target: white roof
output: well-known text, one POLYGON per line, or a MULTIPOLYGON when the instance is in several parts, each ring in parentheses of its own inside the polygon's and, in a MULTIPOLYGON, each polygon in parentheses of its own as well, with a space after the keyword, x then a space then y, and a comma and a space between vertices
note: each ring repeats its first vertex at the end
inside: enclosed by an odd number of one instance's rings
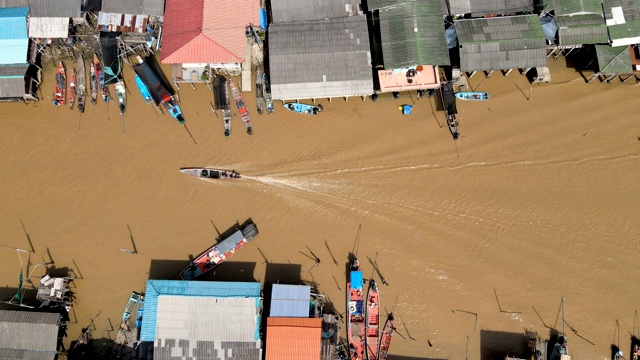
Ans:
POLYGON ((69 23, 70 19, 69 17, 29 17, 29 37, 34 38, 67 38, 68 36, 69 23))

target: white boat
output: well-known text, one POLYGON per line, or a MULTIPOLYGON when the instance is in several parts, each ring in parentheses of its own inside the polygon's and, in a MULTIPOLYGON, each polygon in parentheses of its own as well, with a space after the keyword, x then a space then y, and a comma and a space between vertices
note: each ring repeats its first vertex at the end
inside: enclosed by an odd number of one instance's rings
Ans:
POLYGON ((180 169, 181 173, 197 177, 211 179, 224 179, 239 178, 241 177, 239 173, 235 172, 235 170, 229 170, 210 168, 184 168, 180 169))

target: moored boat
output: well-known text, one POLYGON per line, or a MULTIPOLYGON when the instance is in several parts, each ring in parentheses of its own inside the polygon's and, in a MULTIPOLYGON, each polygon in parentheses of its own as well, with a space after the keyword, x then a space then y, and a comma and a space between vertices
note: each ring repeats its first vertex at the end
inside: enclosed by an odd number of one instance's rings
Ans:
POLYGON ((138 64, 133 66, 135 71, 148 90, 156 105, 162 104, 172 117, 176 119, 180 124, 184 125, 185 121, 180 108, 172 93, 173 89, 167 88, 164 83, 159 74, 144 61, 141 56, 137 56, 138 64))
POLYGON ((447 124, 452 135, 454 140, 458 140, 459 134, 457 128, 457 122, 456 118, 454 114, 450 114, 448 115, 447 116, 447 124))
POLYGON ((68 88, 68 104, 70 109, 72 109, 75 101, 76 95, 76 71, 75 67, 74 67, 69 75, 68 88))
POLYGON ((394 330, 394 318, 392 313, 389 313, 386 321, 380 338, 379 347, 377 358, 377 360, 386 360, 388 355, 388 350, 389 350, 394 330))
POLYGON ((222 179, 241 178, 240 174, 233 170, 228 170, 209 168, 183 168, 179 170, 181 173, 197 177, 205 178, 210 179, 222 179))
POLYGON ((57 106, 65 105, 66 101, 66 71, 64 65, 62 61, 60 61, 57 70, 55 77, 56 82, 55 87, 55 91, 54 95, 53 104, 57 106))
POLYGON ((366 337, 365 341, 366 345, 367 356, 369 360, 377 360, 379 347, 379 327, 380 323, 379 319, 380 299, 379 289, 375 280, 371 279, 370 282, 367 294, 366 321, 366 337))
POLYGON ((86 99, 86 75, 84 59, 83 55, 79 53, 77 60, 76 88, 77 94, 77 108, 81 114, 84 112, 85 103, 86 99))
POLYGON ((90 100, 92 104, 96 104, 97 100, 97 90, 99 86, 99 82, 97 76, 94 62, 90 62, 90 100))
POLYGON ((234 100, 240 116, 248 134, 251 135, 252 133, 252 125, 249 112, 243 100, 239 90, 233 79, 229 78, 229 83, 234 100))
POLYGON ((116 97, 118 101, 119 110, 121 115, 124 115, 126 108, 126 89, 123 81, 120 77, 115 85, 115 87, 116 97))
POLYGON ((105 92, 106 85, 105 87, 104 69, 97 54, 94 53, 93 58, 93 62, 95 70, 97 80, 96 87, 100 92, 103 99, 108 104, 108 88, 105 92))
POLYGON ((136 328, 140 328, 142 323, 144 308, 144 295, 142 295, 139 300, 138 303, 138 307, 136 313, 136 328))
POLYGON ((258 66, 256 66, 256 72, 255 76, 256 82, 256 104, 258 113, 261 114, 263 113, 264 103, 263 79, 261 68, 258 66))
POLYGON ((266 109, 268 114, 274 113, 275 109, 273 103, 270 88, 270 86, 267 75, 265 70, 262 75, 263 77, 263 90, 266 109))
POLYGON ((123 313, 121 327, 125 325, 127 330, 128 329, 128 325, 126 325, 130 318, 138 303, 142 295, 136 292, 132 292, 129 299, 126 304, 123 313))
POLYGON ((185 268, 177 277, 178 280, 191 280, 213 269, 225 261, 241 248, 258 235, 258 229, 254 222, 250 222, 240 227, 228 237, 208 249, 191 261, 190 265, 185 268))
POLYGON ((212 103, 212 110, 215 114, 216 109, 220 109, 222 114, 222 120, 224 129, 224 133, 226 137, 230 136, 231 132, 231 122, 232 116, 229 104, 230 104, 229 88, 227 84, 227 79, 223 76, 215 74, 214 80, 212 88, 214 96, 215 107, 212 103))
POLYGON ((354 258, 351 263, 348 283, 347 284, 347 337, 349 352, 349 358, 352 360, 360 360, 365 359, 365 317, 363 286, 363 278, 358 260, 354 258))
POLYGON ((464 91, 466 92, 459 92, 455 93, 455 95, 458 99, 465 100, 487 100, 491 97, 488 93, 484 92, 464 91))
POLYGON ((147 104, 151 102, 153 100, 146 85, 142 81, 138 75, 139 74, 135 74, 135 79, 136 85, 144 100, 147 104))
POLYGON ((316 115, 323 110, 323 109, 322 105, 311 105, 300 103, 287 103, 283 106, 290 111, 305 114, 316 115))
POLYGON ((138 327, 131 326, 130 321, 135 310, 136 314, 135 318, 137 324, 137 319, 139 310, 142 305, 143 299, 143 295, 136 292, 132 292, 125 306, 123 313, 121 322, 113 345, 113 349, 117 358, 121 357, 132 350, 133 344, 136 342, 138 333, 138 327))

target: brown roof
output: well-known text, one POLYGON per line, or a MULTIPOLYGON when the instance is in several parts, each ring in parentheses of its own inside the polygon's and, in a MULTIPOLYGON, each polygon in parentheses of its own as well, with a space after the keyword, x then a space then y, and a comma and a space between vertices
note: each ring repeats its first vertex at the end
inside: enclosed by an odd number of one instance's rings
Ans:
POLYGON ((276 318, 268 317, 267 322, 266 360, 279 360, 283 359, 302 360, 319 360, 321 353, 321 334, 322 320, 319 318, 276 318))

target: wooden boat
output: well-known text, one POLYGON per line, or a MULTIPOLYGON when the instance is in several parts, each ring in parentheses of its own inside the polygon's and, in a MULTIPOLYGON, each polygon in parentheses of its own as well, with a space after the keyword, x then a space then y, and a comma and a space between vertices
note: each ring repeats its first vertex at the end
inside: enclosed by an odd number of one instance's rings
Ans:
POLYGON ((238 228, 235 232, 225 239, 209 248, 197 257, 191 261, 190 265, 185 268, 177 277, 178 280, 191 280, 213 269, 225 261, 237 251, 246 245, 250 241, 258 235, 258 230, 256 224, 252 222, 238 228))
POLYGON ((347 337, 349 352, 349 358, 352 360, 360 360, 365 359, 365 317, 363 286, 363 279, 358 260, 354 258, 350 267, 349 279, 347 285, 347 337))
POLYGON ((168 89, 163 83, 159 75, 143 60, 141 56, 137 56, 138 64, 133 66, 136 73, 147 88, 156 105, 162 104, 172 117, 174 117, 180 124, 184 125, 185 121, 180 108, 177 102, 171 93, 172 89, 168 89))
POLYGON ((94 53, 93 62, 96 70, 96 74, 98 81, 98 87, 104 102, 108 104, 110 99, 108 87, 105 83, 105 76, 103 67, 99 59, 98 55, 94 53))
POLYGON ((252 125, 249 112, 243 100, 239 90, 233 79, 229 78, 229 83, 233 97, 234 97, 235 103, 241 118, 248 134, 251 135, 252 133, 252 125))
POLYGON ((266 72, 263 72, 262 77, 263 75, 263 88, 265 104, 267 112, 267 114, 270 114, 275 112, 275 110, 272 99, 270 88, 270 86, 266 72))
POLYGON ((214 113, 217 116, 216 110, 221 110, 222 115, 222 119, 224 131, 226 137, 230 136, 231 132, 231 116, 232 114, 229 106, 230 102, 229 88, 227 84, 227 79, 223 76, 216 74, 215 73, 212 89, 214 97, 214 103, 211 104, 211 108, 214 113))
POLYGON ((86 99, 86 75, 84 59, 82 54, 79 54, 77 61, 76 89, 77 95, 77 107, 80 113, 84 112, 85 103, 86 99))
POLYGON ((294 112, 305 114, 316 115, 323 110, 323 109, 322 105, 311 105, 299 103, 287 103, 283 105, 287 109, 294 112))
POLYGON ((255 76, 256 80, 256 104, 258 113, 261 114, 263 113, 264 103, 263 80, 262 72, 260 67, 256 65, 256 72, 255 76))
POLYGON ((136 85, 144 100, 147 104, 154 100, 152 98, 147 87, 137 74, 135 74, 135 79, 136 85))
POLYGON ((126 90, 123 79, 121 78, 120 77, 115 85, 115 89, 116 97, 118 101, 119 110, 121 115, 124 115, 126 108, 126 90))
POLYGON ((72 109, 75 101, 76 95, 76 70, 74 66, 69 76, 68 87, 67 94, 68 92, 68 104, 70 109, 72 109))
POLYGON ((197 177, 211 179, 224 179, 239 178, 241 177, 239 173, 235 172, 235 170, 228 170, 209 168, 184 168, 180 169, 181 173, 197 177))
POLYGON ((394 318, 392 313, 390 313, 387 318, 380 338, 379 345, 378 355, 377 356, 377 360, 386 360, 387 358, 389 348, 391 343, 392 337, 394 330, 394 318))
POLYGON ((380 323, 379 319, 380 311, 380 299, 379 290, 375 281, 371 278, 367 295, 366 320, 366 337, 365 341, 368 360, 377 360, 379 347, 379 329, 380 323))
POLYGON ((90 100, 92 104, 96 104, 97 100, 97 93, 99 86, 99 82, 97 76, 94 62, 90 62, 90 92, 91 100, 90 100))
POLYGON ((448 115, 447 116, 447 124, 452 135, 454 140, 458 140, 459 134, 457 128, 457 122, 456 118, 454 114, 450 114, 448 115))
POLYGON ((467 91, 465 92, 459 92, 455 93, 455 95, 458 99, 465 100, 487 100, 491 97, 488 93, 484 92, 479 92, 467 91))
MULTIPOLYGON (((135 309, 138 302, 141 298, 141 294, 140 294, 136 292, 132 292, 129 299, 126 304, 123 313, 122 319, 122 323, 123 325, 127 323, 131 317, 132 314, 135 309)), ((128 330, 128 325, 127 328, 128 330)))
POLYGON ((142 321, 144 309, 144 295, 142 295, 139 300, 138 303, 138 307, 136 313, 136 328, 141 328, 142 321))
MULTIPOLYGON (((121 357, 126 350, 125 350, 127 346, 131 346, 137 339, 137 327, 132 327, 130 324, 130 320, 134 312, 140 305, 143 300, 143 295, 136 292, 132 292, 126 304, 123 312, 122 319, 113 346, 113 350, 117 357, 121 357)), ((134 318, 137 318, 137 312, 134 318)))
POLYGON ((53 104, 57 106, 61 106, 65 105, 66 101, 66 71, 64 65, 62 61, 60 61, 57 70, 55 77, 56 83, 55 91, 54 95, 53 104))

